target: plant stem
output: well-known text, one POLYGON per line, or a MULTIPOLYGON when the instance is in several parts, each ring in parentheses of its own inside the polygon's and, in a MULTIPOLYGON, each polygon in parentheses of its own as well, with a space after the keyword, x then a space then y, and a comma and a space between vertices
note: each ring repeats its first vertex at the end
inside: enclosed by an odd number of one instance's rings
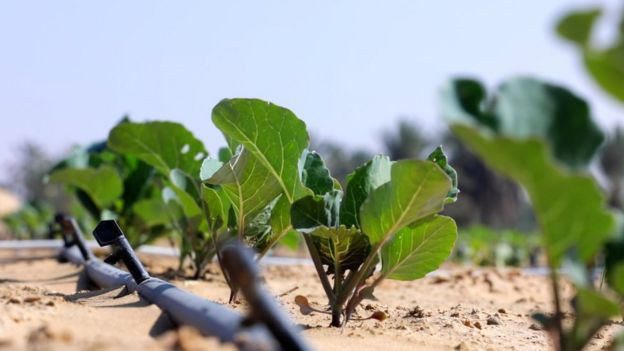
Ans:
POLYGON ((264 249, 260 252, 256 258, 256 261, 260 261, 276 243, 286 235, 291 229, 292 231, 292 225, 289 225, 288 227, 283 230, 280 234, 271 239, 264 249))
POLYGON ((562 315, 561 302, 559 280, 559 276, 554 265, 552 263, 549 263, 550 271, 550 277, 552 285, 552 289, 555 307, 555 314, 553 317, 553 325, 555 337, 555 344, 559 351, 566 351, 567 349, 566 341, 564 335, 562 321, 562 315))
POLYGON ((343 311, 342 306, 336 304, 332 306, 332 319, 331 326, 334 327, 341 327, 342 325, 342 321, 343 311))
POLYGON ((336 304, 343 305, 346 303, 350 296, 356 293, 356 288, 360 283, 364 279, 366 279, 366 275, 375 261, 378 253, 382 246, 380 242, 375 245, 366 259, 354 275, 348 277, 344 283, 344 288, 337 297, 336 304))
POLYGON ((332 289, 331 285, 325 272, 317 250, 312 241, 309 235, 305 234, 301 234, 303 237, 308 248, 309 252, 322 285, 331 306, 335 306, 334 305, 336 301, 336 297, 332 289))
POLYGON ((343 277, 343 273, 340 266, 339 262, 336 262, 334 269, 334 288, 333 290, 335 295, 339 295, 342 288, 343 277))
MULTIPOLYGON (((221 269, 225 280, 231 290, 230 303, 237 297, 234 291, 236 287, 233 287, 228 274, 223 268, 222 261, 222 256, 218 244, 218 229, 214 228, 210 216, 209 210, 206 205, 205 201, 201 200, 200 203, 201 203, 202 211, 206 220, 209 224, 211 233, 210 234, 217 258, 217 260, 221 269)), ((200 196, 203 200, 203 188, 200 188, 200 196)))

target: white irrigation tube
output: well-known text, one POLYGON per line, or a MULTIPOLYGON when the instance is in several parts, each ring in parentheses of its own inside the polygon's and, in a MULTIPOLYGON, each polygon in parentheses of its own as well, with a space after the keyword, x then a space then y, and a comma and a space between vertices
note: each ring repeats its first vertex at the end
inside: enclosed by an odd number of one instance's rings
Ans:
MULTIPOLYGON (((63 247, 63 240, 7 240, 5 241, 0 241, 0 250, 5 250, 50 249, 59 249, 63 247)), ((313 265, 312 261, 307 258, 281 257, 275 256, 266 256, 259 261, 261 265, 275 266, 306 265, 313 265)), ((171 257, 179 257, 179 249, 172 247, 168 247, 148 245, 143 245, 137 251, 138 253, 171 257)), ((97 242, 90 240, 86 242, 87 247, 91 249, 100 247, 97 242)))
MULTIPOLYGON (((60 240, 16 240, 12 241, 0 241, 0 250, 7 249, 57 249, 62 247, 63 242, 60 240)), ((274 266, 280 266, 303 265, 309 266, 313 265, 312 261, 307 258, 277 257, 273 256, 266 256, 260 262, 261 265, 274 266)), ((173 257, 178 257, 180 252, 176 249, 171 247, 163 247, 159 246, 145 245, 138 249, 138 252, 150 255, 155 255, 173 257)), ((521 269, 524 274, 532 276, 546 276, 550 274, 549 267, 526 267, 521 269)), ((443 269, 439 269, 427 274, 427 276, 444 276, 451 273, 443 269)), ((87 247, 92 248, 99 247, 95 241, 87 241, 87 247)), ((602 270, 598 269, 593 273, 600 275, 602 270)), ((563 269, 559 271, 565 275, 567 269, 563 269)))

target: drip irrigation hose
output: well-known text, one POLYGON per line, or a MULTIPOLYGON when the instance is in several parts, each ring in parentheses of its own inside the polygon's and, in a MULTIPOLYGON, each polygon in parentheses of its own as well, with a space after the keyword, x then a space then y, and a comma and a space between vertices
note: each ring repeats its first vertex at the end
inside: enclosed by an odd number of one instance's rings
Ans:
MULTIPOLYGON (((223 342, 232 342, 242 350, 310 350, 293 326, 281 313, 278 306, 266 292, 256 286, 252 287, 241 286, 251 308, 251 316, 247 318, 225 306, 199 297, 160 279, 151 277, 145 270, 129 245, 123 233, 115 221, 101 221, 93 233, 100 246, 113 246, 113 254, 103 262, 94 257, 89 251, 76 223, 68 217, 57 218, 63 229, 63 236, 65 244, 60 256, 66 260, 75 264, 83 265, 89 278, 100 287, 105 288, 126 286, 129 291, 137 291, 141 297, 161 308, 176 324, 196 327, 203 335, 217 337, 223 342), (131 273, 121 270, 111 265, 121 260, 131 273), (261 301, 259 309, 256 301, 261 301), (259 315, 266 316, 258 319, 259 315), (255 295, 261 296, 259 300, 255 295)), ((248 262, 253 258, 237 252, 228 254, 236 259, 242 258, 248 262)), ((254 284, 258 282, 257 273, 253 268, 246 276, 252 277, 250 282, 254 284)))

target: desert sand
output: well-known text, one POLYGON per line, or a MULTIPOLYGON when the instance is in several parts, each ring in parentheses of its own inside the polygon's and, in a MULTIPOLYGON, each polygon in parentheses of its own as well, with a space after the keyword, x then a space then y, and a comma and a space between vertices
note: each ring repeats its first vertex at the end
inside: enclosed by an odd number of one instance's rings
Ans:
MULTIPOLYGON (((303 336, 317 350, 363 351, 374 350, 551 350, 547 335, 529 318, 534 311, 551 311, 549 287, 546 277, 527 275, 516 269, 472 268, 445 266, 443 272, 414 282, 385 281, 375 293, 379 301, 365 301, 358 313, 363 318, 380 309, 390 316, 383 323, 373 320, 353 321, 341 329, 329 328, 329 316, 321 313, 302 315, 294 301, 296 295, 306 296, 314 307, 323 308, 327 301, 312 266, 264 266, 263 271, 269 289, 278 299, 291 319, 301 327, 303 336)), ((190 328, 171 330, 171 324, 158 308, 141 299, 136 293, 124 295, 122 289, 108 290, 91 290, 79 267, 49 259, 30 261, 6 261, 16 257, 14 253, 0 252, 0 331, 0 350, 166 350, 233 349, 209 338, 203 338, 190 328)), ((201 296, 225 304, 230 292, 215 265, 202 280, 188 280, 172 273, 174 259, 143 255, 142 259, 152 274, 168 279, 177 285, 201 296)), ((621 319, 615 319, 591 341, 590 350, 599 350, 606 347, 611 336, 622 329, 621 319)), ((245 303, 241 301, 230 306, 244 313, 245 303)), ((573 293, 571 287, 565 284, 566 295, 573 293)))

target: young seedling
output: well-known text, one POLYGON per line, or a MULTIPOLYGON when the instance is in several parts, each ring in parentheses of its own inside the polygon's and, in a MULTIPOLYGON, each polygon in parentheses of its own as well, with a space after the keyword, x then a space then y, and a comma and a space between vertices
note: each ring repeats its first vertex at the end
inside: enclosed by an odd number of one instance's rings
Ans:
MULTIPOLYGON (((205 202, 220 210, 207 213, 210 221, 220 220, 227 223, 227 227, 219 233, 219 237, 234 238, 247 244, 259 253, 258 259, 265 255, 277 242, 293 231, 290 221, 290 207, 292 202, 311 192, 302 183, 300 177, 300 157, 310 141, 304 123, 289 110, 271 103, 255 99, 225 99, 215 106, 212 117, 214 123, 222 132, 228 142, 228 148, 219 154, 232 156, 227 159, 223 157, 219 160, 207 159, 203 162, 200 177, 204 184, 205 202)), ((231 286, 233 293, 238 288, 231 286)))
POLYGON ((290 222, 290 204, 310 191, 300 181, 299 161, 301 154, 308 144, 309 138, 304 123, 289 110, 270 103, 254 99, 225 99, 213 109, 213 122, 224 134, 229 146, 221 150, 218 159, 209 158, 200 141, 181 125, 167 122, 127 123, 121 124, 111 131, 108 144, 114 150, 121 153, 132 155, 155 167, 160 174, 166 187, 163 191, 166 200, 179 206, 181 214, 175 222, 182 233, 182 253, 189 253, 194 259, 197 272, 203 269, 210 258, 215 254, 221 263, 219 248, 223 243, 233 239, 244 241, 260 253, 260 257, 285 236, 293 232, 290 222))
MULTIPOLYGON (((455 201, 458 192, 456 174, 448 164, 442 151, 440 147, 426 160, 404 160, 391 162, 386 156, 378 156, 354 171, 347 179, 347 187, 344 193, 338 188, 318 155, 311 153, 307 157, 321 162, 306 162, 307 182, 316 194, 297 200, 292 206, 291 215, 293 226, 302 233, 327 297, 332 320, 330 325, 338 327, 349 321, 358 305, 365 299, 373 298, 374 289, 385 279, 415 280, 435 269, 450 255, 456 238, 457 229, 453 220, 448 217, 437 215, 447 203, 455 201), (381 263, 381 271, 375 272, 377 263, 381 263)), ((309 311, 310 306, 299 296, 299 304, 309 311)))
POLYGON ((128 236, 131 244, 137 247, 150 242, 170 231, 169 223, 166 219, 164 208, 159 200, 159 191, 152 182, 154 168, 131 156, 113 152, 102 144, 96 144, 90 148, 79 151, 80 157, 75 154, 70 157, 82 160, 81 162, 65 160, 54 167, 49 176, 50 181, 65 184, 74 193, 75 197, 90 216, 92 221, 96 222, 103 218, 117 218, 121 224, 128 228, 128 236))
POLYGON ((155 122, 135 123, 128 122, 120 124, 110 131, 108 142, 108 147, 120 154, 136 157, 154 168, 157 176, 154 182, 159 185, 162 198, 155 200, 165 208, 161 218, 170 222, 179 235, 181 244, 180 269, 186 258, 190 258, 194 268, 194 277, 198 278, 203 275, 207 265, 215 255, 214 235, 215 225, 209 226, 204 216, 204 203, 202 199, 203 190, 198 178, 202 161, 208 154, 203 145, 193 134, 180 124, 171 122, 155 122))

